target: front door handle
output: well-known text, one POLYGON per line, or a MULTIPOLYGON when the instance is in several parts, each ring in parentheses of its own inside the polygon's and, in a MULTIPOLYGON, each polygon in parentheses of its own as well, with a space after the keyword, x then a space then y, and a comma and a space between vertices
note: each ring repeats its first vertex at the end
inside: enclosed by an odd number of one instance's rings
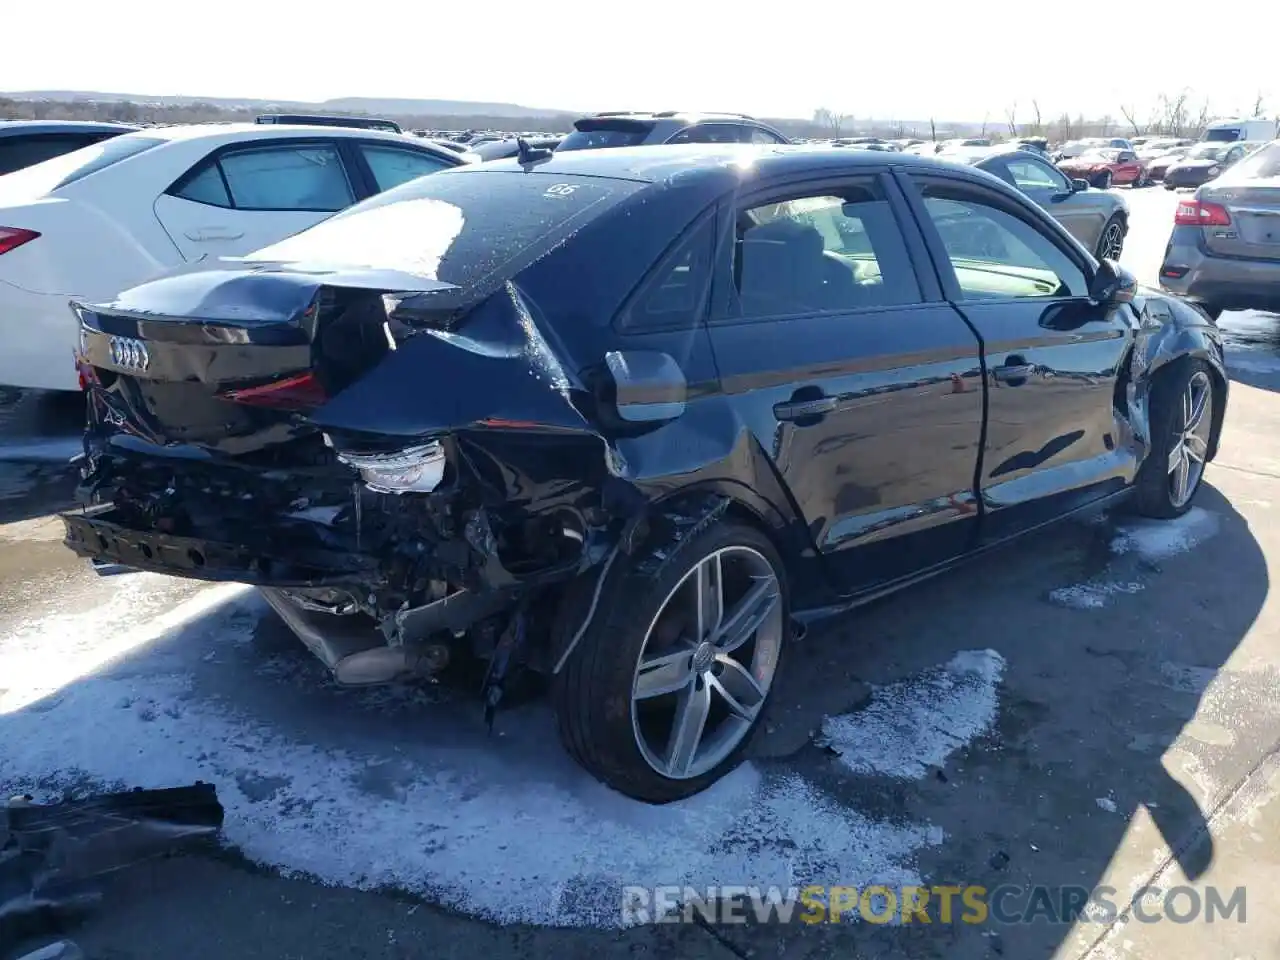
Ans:
POLYGON ((799 400, 792 400, 775 404, 774 409, 775 417, 780 421, 792 421, 814 417, 818 417, 832 412, 838 407, 838 399, 834 397, 818 397, 813 399, 799 400))
POLYGON ((993 374, 997 380, 1014 386, 1021 385, 1034 373, 1036 368, 1033 364, 1005 364, 994 368, 993 374))

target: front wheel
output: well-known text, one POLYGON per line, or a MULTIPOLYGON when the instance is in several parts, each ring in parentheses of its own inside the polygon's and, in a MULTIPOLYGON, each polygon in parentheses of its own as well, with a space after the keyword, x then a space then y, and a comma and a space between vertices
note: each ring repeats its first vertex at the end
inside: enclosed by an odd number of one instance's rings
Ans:
POLYGON ((1202 482, 1212 436, 1215 395, 1214 380, 1209 368, 1202 360, 1186 359, 1159 376, 1152 388, 1150 400, 1150 418, 1151 446, 1137 477, 1136 506, 1139 513, 1152 518, 1171 519, 1186 513, 1202 482))
POLYGON ((561 739, 569 753, 597 779, 631 798, 661 804, 699 793, 733 769, 762 716, 780 658, 789 623, 788 591, 782 563, 770 540, 754 527, 721 519, 675 545, 661 545, 646 557, 618 557, 625 566, 609 571, 599 598, 599 611, 553 683, 552 694, 561 739))

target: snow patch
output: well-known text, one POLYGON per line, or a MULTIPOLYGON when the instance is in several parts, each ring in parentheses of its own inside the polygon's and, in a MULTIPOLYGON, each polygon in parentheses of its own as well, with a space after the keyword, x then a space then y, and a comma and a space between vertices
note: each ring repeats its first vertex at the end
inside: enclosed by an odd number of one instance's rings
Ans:
POLYGON ((1140 520, 1117 528, 1117 534, 1111 543, 1111 552, 1120 555, 1133 553, 1148 561, 1159 561, 1187 551, 1217 534, 1220 523, 1218 515, 1202 508, 1194 507, 1181 517, 1170 520, 1140 520))
POLYGON ((1118 582, 1093 581, 1052 590, 1049 594, 1050 601, 1061 606, 1084 610, 1102 609, 1117 595, 1138 593, 1144 589, 1143 583, 1135 582, 1118 582))
POLYGON ((998 705, 998 687, 1005 668, 1005 660, 997 651, 989 650, 962 651, 944 665, 920 675, 874 689, 868 706, 854 713, 825 718, 822 725, 823 742, 838 753, 844 766, 857 773, 882 775, 904 779, 919 779, 932 768, 942 766, 950 755, 989 730, 995 718, 998 705))
MULTIPOLYGON (((636 803, 601 786, 563 756, 543 708, 517 708, 498 737, 467 736, 466 720, 448 706, 421 705, 413 717, 391 717, 320 683, 304 688, 257 671, 260 604, 227 597, 222 587, 202 589, 193 599, 161 612, 160 579, 140 574, 129 577, 104 604, 83 613, 25 625, 0 643, 7 712, 0 712, 0 786, 37 795, 89 786, 170 786, 200 779, 214 783, 226 808, 225 839, 257 862, 332 885, 402 889, 495 922, 609 928, 624 925, 621 890, 624 885, 800 884, 828 875, 852 885, 922 883, 914 863, 917 850, 943 842, 942 831, 931 825, 877 820, 843 805, 800 776, 769 774, 747 764, 698 797, 659 807, 636 803), (138 630, 109 625, 136 621, 139 609, 150 625, 138 630)), ((962 654, 926 679, 885 688, 863 729, 877 747, 902 752, 879 760, 881 766, 936 762, 990 724, 1003 660, 991 650, 962 654), (914 721, 889 738, 890 714, 913 709, 914 721)))

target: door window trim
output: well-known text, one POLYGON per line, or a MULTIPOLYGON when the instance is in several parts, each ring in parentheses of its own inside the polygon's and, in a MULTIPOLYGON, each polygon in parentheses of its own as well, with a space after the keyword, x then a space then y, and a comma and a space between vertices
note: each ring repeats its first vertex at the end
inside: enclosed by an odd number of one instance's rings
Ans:
POLYGON ((349 159, 342 147, 343 139, 322 137, 291 138, 269 137, 256 140, 222 144, 194 163, 163 191, 163 195, 217 209, 245 212, 288 213, 323 213, 331 215, 340 211, 296 208, 250 207, 238 206, 220 162, 222 157, 229 154, 263 151, 277 147, 326 147, 332 149, 339 159, 354 204, 363 198, 359 180, 353 175, 349 159), (215 166, 223 182, 231 206, 223 206, 181 196, 180 192, 210 164, 215 166))
POLYGON ((922 306, 947 301, 932 269, 927 250, 906 200, 887 167, 875 166, 842 176, 814 175, 789 177, 725 199, 719 219, 719 240, 714 260, 712 294, 707 323, 716 326, 784 322, 811 318, 855 314, 860 316, 916 310, 922 306), (737 295, 733 267, 734 247, 737 236, 737 217, 744 211, 761 205, 809 196, 832 194, 870 180, 883 194, 901 236, 921 299, 913 303, 851 307, 847 310, 744 317, 734 311, 737 295))
MULTIPOLYGON (((901 182, 903 192, 922 233, 937 275, 947 299, 957 303, 971 303, 1010 302, 1010 298, 966 298, 961 289, 945 245, 925 206, 921 185, 935 183, 972 192, 975 201, 991 206, 1021 221, 1043 235, 1073 264, 1082 272, 1087 286, 1091 286, 1098 265, 1077 244, 1058 222, 1018 191, 1016 199, 1005 196, 1002 192, 963 176, 958 176, 946 171, 930 171, 924 172, 898 171, 894 174, 901 182)), ((1035 297, 1034 301, 1047 303, 1063 300, 1088 299, 1087 291, 1065 297, 1035 297)))

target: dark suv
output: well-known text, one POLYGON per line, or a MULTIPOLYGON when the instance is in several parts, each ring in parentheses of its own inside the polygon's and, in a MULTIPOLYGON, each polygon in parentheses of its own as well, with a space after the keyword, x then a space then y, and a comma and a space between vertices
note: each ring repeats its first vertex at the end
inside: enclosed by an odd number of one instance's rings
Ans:
POLYGON ((0 175, 13 172, 122 134, 137 131, 137 126, 104 122, 15 120, 0 122, 0 175))
POLYGON ((787 137, 769 125, 744 114, 718 113, 714 114, 673 111, 657 112, 612 112, 600 113, 579 119, 574 124, 574 130, 555 148, 559 152, 575 150, 675 143, 734 143, 785 144, 790 142, 787 137))

